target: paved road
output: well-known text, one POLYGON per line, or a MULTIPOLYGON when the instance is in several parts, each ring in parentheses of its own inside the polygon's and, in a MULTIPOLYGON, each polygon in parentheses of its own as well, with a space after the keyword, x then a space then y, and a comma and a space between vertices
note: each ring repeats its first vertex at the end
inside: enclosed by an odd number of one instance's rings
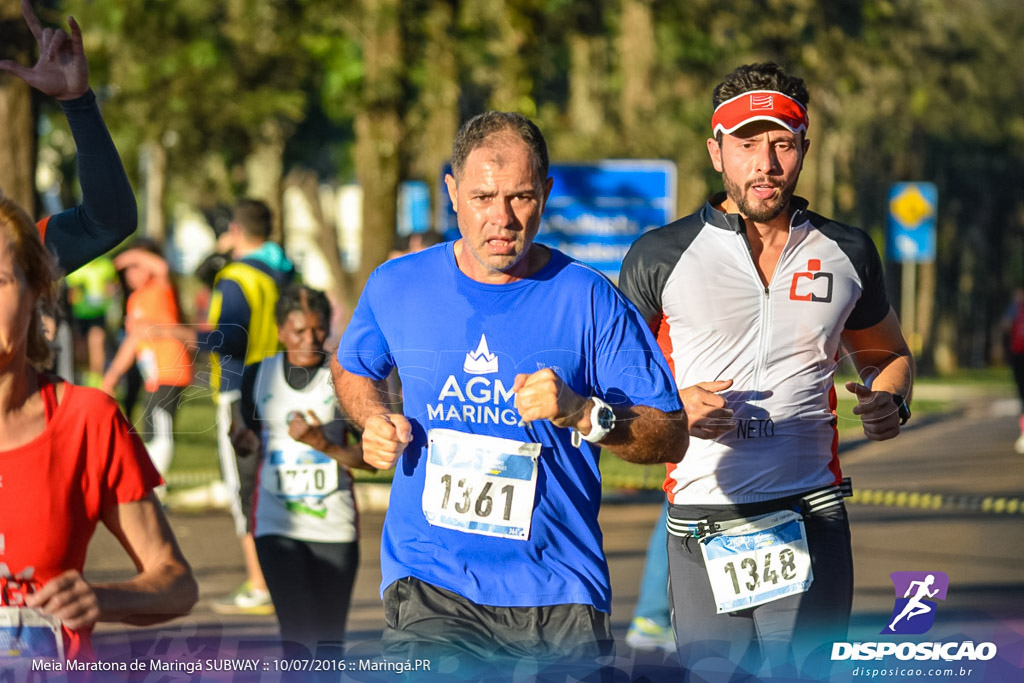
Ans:
MULTIPOLYGON (((860 493, 850 507, 855 555, 856 590, 851 640, 877 640, 892 611, 894 595, 889 573, 896 571, 942 571, 949 575, 949 591, 927 640, 991 640, 999 645, 999 659, 1012 659, 1012 678, 995 677, 994 665, 977 664, 967 680, 1024 680, 1024 551, 1021 500, 1024 496, 1024 457, 1012 452, 1017 426, 1011 410, 996 416, 971 414, 918 423, 893 443, 857 443, 843 452, 843 467, 860 493)), ((192 615, 157 629, 135 629, 110 625, 99 628, 95 640, 111 656, 232 657, 257 650, 276 632, 273 618, 218 616, 210 608, 210 600, 230 592, 242 579, 239 551, 228 515, 217 512, 201 514, 172 514, 172 523, 201 583, 202 599, 192 615)), ((622 641, 636 598, 648 533, 659 511, 657 499, 647 494, 622 494, 605 503, 601 516, 614 593, 613 627, 619 642, 620 669, 626 672, 624 680, 677 681, 682 677, 672 658, 631 652, 622 641)), ((371 657, 378 653, 376 643, 384 620, 377 591, 380 576, 377 559, 382 513, 370 512, 361 515, 363 559, 349 622, 351 655, 371 657)), ((114 540, 101 529, 92 545, 86 570, 89 577, 100 581, 131 568, 114 540)), ((855 680, 847 667, 838 666, 833 680, 855 680)))

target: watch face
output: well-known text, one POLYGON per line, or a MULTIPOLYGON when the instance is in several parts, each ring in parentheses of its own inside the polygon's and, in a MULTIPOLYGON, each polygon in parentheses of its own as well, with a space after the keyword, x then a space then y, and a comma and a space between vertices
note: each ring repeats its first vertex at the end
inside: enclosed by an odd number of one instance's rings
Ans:
POLYGON ((610 430, 614 427, 615 417, 614 413, 609 407, 602 407, 598 412, 597 420, 600 428, 606 430, 610 430))

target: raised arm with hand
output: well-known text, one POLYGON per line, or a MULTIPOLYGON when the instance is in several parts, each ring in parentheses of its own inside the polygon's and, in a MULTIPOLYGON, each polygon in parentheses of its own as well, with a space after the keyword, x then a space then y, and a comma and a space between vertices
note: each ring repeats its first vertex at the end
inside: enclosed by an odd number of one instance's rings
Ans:
POLYGON ((89 69, 83 46, 81 29, 73 18, 69 18, 70 34, 60 29, 42 27, 28 0, 21 0, 22 12, 39 48, 39 60, 31 68, 11 60, 0 61, 0 69, 19 77, 35 89, 60 101, 77 147, 78 175, 82 190, 82 204, 52 216, 42 223, 46 245, 57 257, 64 274, 73 271, 116 246, 133 233, 137 227, 138 215, 135 198, 120 158, 101 116, 95 97, 89 86, 89 69))
POLYGON ((89 67, 84 51, 81 29, 73 17, 69 17, 70 35, 61 29, 43 28, 28 0, 21 0, 21 7, 25 20, 37 43, 40 57, 34 66, 28 67, 11 60, 0 60, 0 69, 10 72, 41 92, 60 100, 71 100, 84 96, 89 89, 89 67))
POLYGON ((143 248, 128 248, 113 259, 114 266, 118 270, 125 270, 131 267, 138 267, 149 273, 151 277, 163 284, 171 285, 169 263, 161 256, 143 248))

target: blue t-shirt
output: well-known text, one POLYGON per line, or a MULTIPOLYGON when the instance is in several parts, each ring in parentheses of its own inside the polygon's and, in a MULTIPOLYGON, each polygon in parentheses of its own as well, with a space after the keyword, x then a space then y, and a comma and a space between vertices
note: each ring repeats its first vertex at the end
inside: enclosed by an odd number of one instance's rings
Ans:
POLYGON ((512 389, 516 375, 550 367, 577 395, 599 397, 613 405, 645 405, 668 412, 681 409, 672 378, 651 334, 634 307, 601 274, 553 249, 547 265, 528 279, 501 285, 479 283, 459 271, 450 242, 382 264, 370 277, 338 349, 339 362, 350 373, 381 380, 396 366, 402 383, 404 413, 413 425, 413 440, 397 463, 381 545, 382 591, 394 581, 410 576, 459 594, 477 604, 506 607, 578 603, 610 612, 610 583, 597 520, 601 494, 598 447, 585 443, 581 450, 571 446, 571 432, 544 420, 520 427, 512 389), (440 428, 541 444, 530 533, 526 540, 487 536, 429 525, 422 508, 428 429, 440 428))

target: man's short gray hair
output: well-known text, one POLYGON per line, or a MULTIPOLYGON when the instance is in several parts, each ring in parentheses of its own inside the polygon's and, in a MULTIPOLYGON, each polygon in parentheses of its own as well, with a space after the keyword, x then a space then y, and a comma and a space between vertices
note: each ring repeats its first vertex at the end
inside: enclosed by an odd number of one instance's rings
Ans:
POLYGON ((464 170, 466 161, 470 153, 483 145, 490 136, 507 132, 525 143, 530 151, 534 169, 537 174, 539 182, 543 182, 548 176, 549 162, 547 146, 543 135, 537 126, 526 116, 513 112, 488 111, 472 118, 461 127, 454 140, 451 161, 454 176, 458 181, 464 170))

